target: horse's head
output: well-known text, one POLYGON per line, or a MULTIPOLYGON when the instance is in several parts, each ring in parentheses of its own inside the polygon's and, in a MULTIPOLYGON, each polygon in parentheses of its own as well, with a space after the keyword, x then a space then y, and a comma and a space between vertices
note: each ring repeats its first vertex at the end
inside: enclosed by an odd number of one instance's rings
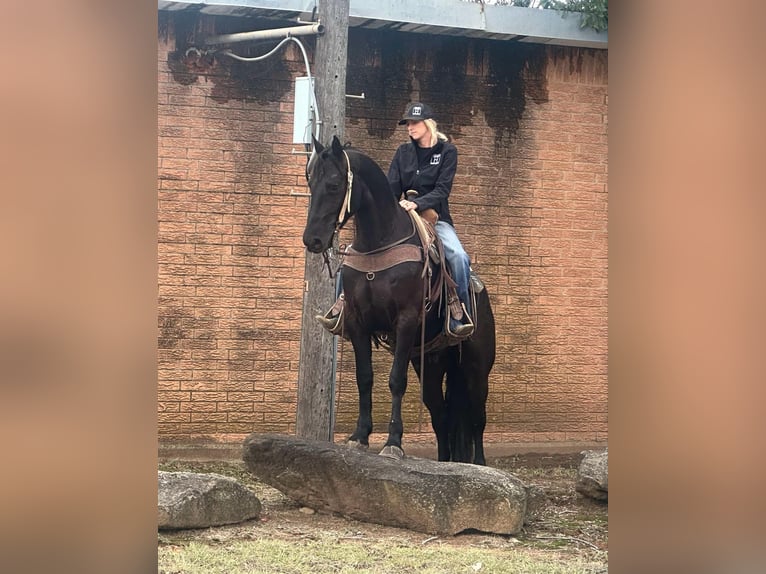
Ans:
POLYGON ((350 184, 348 177, 349 172, 348 159, 338 138, 335 135, 329 148, 325 148, 314 138, 315 154, 308 168, 308 182, 311 193, 311 200, 302 241, 309 251, 316 253, 322 252, 330 247, 335 230, 344 224, 350 215, 349 211, 347 190, 350 184))

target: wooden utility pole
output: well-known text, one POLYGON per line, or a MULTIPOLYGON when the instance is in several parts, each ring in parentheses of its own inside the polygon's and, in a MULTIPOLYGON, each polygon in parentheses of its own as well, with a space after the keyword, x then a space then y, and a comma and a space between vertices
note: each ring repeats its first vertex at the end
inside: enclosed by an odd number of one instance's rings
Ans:
MULTIPOLYGON (((304 301, 302 319, 296 433, 299 437, 332 441, 334 417, 335 361, 336 342, 333 335, 320 326, 313 316, 325 313, 335 300, 335 280, 329 278, 322 255, 306 252, 304 301)), ((321 123, 319 139, 326 146, 331 140, 333 135, 337 135, 342 142, 345 120, 346 75, 347 57, 349 0, 319 0, 317 13, 325 33, 318 36, 313 71, 317 101, 321 123)))

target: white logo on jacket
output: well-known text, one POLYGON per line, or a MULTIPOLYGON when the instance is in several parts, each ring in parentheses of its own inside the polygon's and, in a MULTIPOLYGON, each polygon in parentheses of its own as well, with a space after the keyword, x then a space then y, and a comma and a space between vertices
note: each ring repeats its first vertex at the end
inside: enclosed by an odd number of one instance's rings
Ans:
POLYGON ((430 165, 438 165, 440 162, 441 156, 440 152, 439 154, 433 154, 430 161, 430 165))

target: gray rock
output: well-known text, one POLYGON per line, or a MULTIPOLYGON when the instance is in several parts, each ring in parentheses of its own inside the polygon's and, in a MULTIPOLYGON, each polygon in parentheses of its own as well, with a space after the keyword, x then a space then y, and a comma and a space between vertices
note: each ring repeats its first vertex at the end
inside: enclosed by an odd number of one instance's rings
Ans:
POLYGON ((158 529, 169 529, 200 528, 236 523, 259 517, 261 509, 260 500, 250 491, 234 479, 216 474, 203 474, 183 472, 170 472, 158 471, 158 529))
POLYGON ((340 445, 288 436, 252 434, 244 443, 244 460, 249 470, 261 481, 274 487, 301 504, 315 509, 334 512, 362 521, 405 528, 430 534, 451 535, 469 529, 498 534, 516 534, 521 530, 526 510, 527 490, 518 478, 501 470, 469 464, 441 462, 415 458, 393 459, 340 445))
POLYGON ((577 481, 575 487, 576 491, 585 496, 599 500, 608 500, 608 449, 601 451, 583 451, 583 458, 580 464, 578 472, 577 481))

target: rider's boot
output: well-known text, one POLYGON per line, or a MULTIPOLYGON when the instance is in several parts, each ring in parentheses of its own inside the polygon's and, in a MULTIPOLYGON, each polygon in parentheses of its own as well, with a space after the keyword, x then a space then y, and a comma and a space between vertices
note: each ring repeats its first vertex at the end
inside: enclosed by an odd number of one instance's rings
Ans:
POLYGON ((459 308, 452 312, 452 305, 449 326, 449 330, 453 336, 461 338, 466 338, 472 335, 475 329, 475 326, 469 315, 465 306, 462 302, 456 301, 460 304, 459 308))

